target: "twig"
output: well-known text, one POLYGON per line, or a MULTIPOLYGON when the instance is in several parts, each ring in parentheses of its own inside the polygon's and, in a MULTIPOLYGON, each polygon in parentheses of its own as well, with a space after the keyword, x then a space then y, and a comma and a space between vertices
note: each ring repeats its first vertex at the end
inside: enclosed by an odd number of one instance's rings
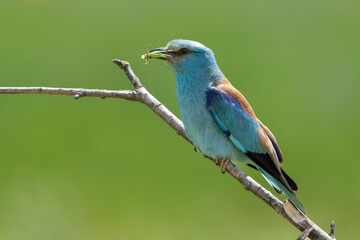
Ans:
MULTIPOLYGON (((187 138, 183 124, 179 119, 162 104, 143 87, 141 83, 132 70, 128 62, 116 59, 112 61, 119 66, 125 73, 135 89, 134 91, 124 90, 112 91, 108 90, 90 89, 58 88, 36 87, 0 87, 0 94, 43 94, 72 95, 76 99, 84 97, 117 98, 125 99, 127 100, 140 102, 145 104, 160 117, 181 136, 191 143, 191 141, 187 138)), ((245 173, 234 165, 233 163, 229 162, 226 167, 226 171, 243 185, 245 189, 251 192, 261 199, 298 229, 303 232, 302 235, 307 236, 311 239, 334 240, 334 224, 332 223, 330 236, 307 217, 303 214, 289 201, 282 202, 245 173)), ((214 162, 216 160, 205 156, 214 162)))
POLYGON ((336 222, 332 221, 331 226, 331 230, 329 236, 334 239, 335 239, 335 223, 336 222))
POLYGON ((311 227, 307 229, 296 239, 299 240, 305 240, 313 229, 313 227, 311 227))

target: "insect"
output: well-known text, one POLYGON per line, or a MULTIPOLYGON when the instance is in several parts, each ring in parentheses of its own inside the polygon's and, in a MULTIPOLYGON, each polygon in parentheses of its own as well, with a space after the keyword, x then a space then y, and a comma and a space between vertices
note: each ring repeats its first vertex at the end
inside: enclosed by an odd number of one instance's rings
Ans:
POLYGON ((140 58, 146 62, 143 64, 147 65, 149 64, 150 58, 154 57, 155 58, 161 58, 166 59, 172 56, 170 54, 166 54, 174 51, 168 50, 164 51, 160 49, 154 49, 152 52, 150 49, 150 45, 151 47, 150 43, 149 46, 145 53, 140 58))
POLYGON ((150 60, 150 55, 151 57, 150 52, 151 46, 150 43, 148 47, 145 51, 145 55, 144 53, 141 57, 142 60, 144 60, 144 65, 148 65, 150 60))

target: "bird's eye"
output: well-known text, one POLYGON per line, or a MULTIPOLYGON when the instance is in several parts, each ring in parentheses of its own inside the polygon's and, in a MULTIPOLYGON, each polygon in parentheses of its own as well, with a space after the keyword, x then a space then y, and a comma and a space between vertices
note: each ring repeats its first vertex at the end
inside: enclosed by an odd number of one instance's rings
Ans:
POLYGON ((189 51, 188 49, 184 48, 182 48, 182 50, 181 48, 179 52, 183 55, 187 54, 189 51))

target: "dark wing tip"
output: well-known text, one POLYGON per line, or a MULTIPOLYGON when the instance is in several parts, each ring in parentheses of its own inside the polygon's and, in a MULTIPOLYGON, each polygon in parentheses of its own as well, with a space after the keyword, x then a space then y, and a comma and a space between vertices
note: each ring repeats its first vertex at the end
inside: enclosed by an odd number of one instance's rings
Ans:
POLYGON ((292 178, 289 177, 283 169, 281 169, 282 173, 289 185, 289 186, 293 189, 291 190, 298 191, 298 187, 297 185, 292 178))
POLYGON ((248 157, 261 168, 279 181, 290 191, 295 190, 299 189, 298 188, 294 181, 281 169, 281 172, 277 169, 268 153, 264 154, 263 153, 259 153, 247 152, 246 155, 248 157))

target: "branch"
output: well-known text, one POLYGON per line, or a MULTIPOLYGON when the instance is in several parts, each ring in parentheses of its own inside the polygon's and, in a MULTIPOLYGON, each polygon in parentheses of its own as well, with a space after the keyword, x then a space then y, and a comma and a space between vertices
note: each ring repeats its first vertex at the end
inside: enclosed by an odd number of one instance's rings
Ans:
MULTIPOLYGON (((187 138, 183 124, 179 119, 143 87, 140 81, 132 70, 128 62, 116 59, 112 61, 119 66, 125 73, 135 89, 134 91, 124 90, 112 91, 108 90, 73 88, 58 88, 36 87, 0 87, 0 94, 41 94, 64 95, 70 95, 77 99, 84 97, 117 98, 125 99, 127 100, 140 102, 147 105, 152 111, 160 117, 181 136, 191 143, 191 141, 187 138)), ((226 165, 226 171, 233 177, 243 185, 245 189, 251 192, 261 199, 294 226, 299 229, 302 233, 298 239, 304 239, 308 236, 310 239, 329 240, 334 240, 334 224, 331 225, 331 232, 329 235, 319 227, 306 216, 297 209, 291 202, 287 200, 283 203, 267 190, 250 177, 231 162, 226 165)), ((216 163, 216 160, 204 155, 207 158, 216 163)))
POLYGON ((104 90, 94 89, 70 88, 60 88, 38 87, 0 87, 0 94, 40 94, 63 95, 69 95, 74 96, 75 99, 79 99, 81 97, 87 96, 91 97, 112 98, 120 98, 129 100, 134 101, 139 101, 139 95, 134 91, 129 91, 125 90, 117 91, 104 90))
POLYGON ((305 240, 309 235, 313 229, 313 227, 310 227, 304 231, 297 239, 298 240, 305 240))

